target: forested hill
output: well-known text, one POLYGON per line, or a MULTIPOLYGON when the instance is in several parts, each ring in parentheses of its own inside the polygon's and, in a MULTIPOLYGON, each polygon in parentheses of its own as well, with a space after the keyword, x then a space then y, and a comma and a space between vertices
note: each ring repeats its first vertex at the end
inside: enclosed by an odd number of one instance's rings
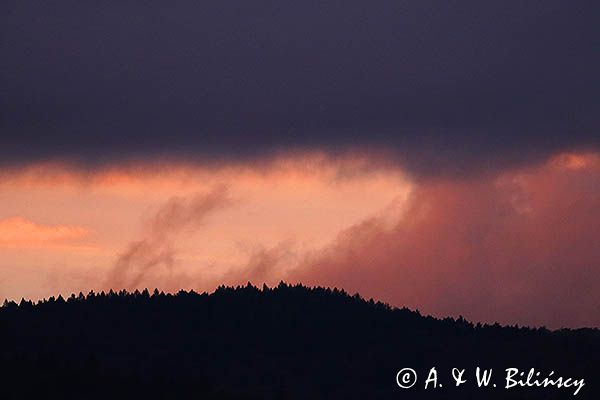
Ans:
POLYGON ((585 378, 585 384, 575 398, 598 399, 600 348, 600 331, 593 329, 551 331, 544 329, 474 325, 461 318, 439 320, 405 309, 397 309, 336 290, 282 284, 274 288, 248 286, 235 288, 222 287, 212 294, 181 291, 175 295, 153 292, 90 294, 47 300, 34 305, 30 302, 6 303, 0 310, 0 374, 0 399, 98 399, 117 398, 140 399, 158 398, 171 399, 387 399, 454 398, 458 399, 573 398, 574 388, 543 388, 505 389, 505 369, 511 367, 527 372, 533 367, 544 377, 552 370, 555 376, 585 378), (396 381, 398 371, 408 366, 418 373, 418 382, 410 389, 401 389, 396 381), (476 366, 492 370, 497 387, 477 388, 474 375, 476 366), (453 367, 465 369, 466 384, 456 388, 451 373, 453 367), (436 367, 440 387, 423 389, 431 367, 436 367))

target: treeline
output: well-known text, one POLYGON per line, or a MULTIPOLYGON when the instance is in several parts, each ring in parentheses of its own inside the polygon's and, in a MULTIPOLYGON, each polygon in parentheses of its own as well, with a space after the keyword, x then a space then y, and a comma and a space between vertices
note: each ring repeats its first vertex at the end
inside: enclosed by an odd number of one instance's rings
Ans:
POLYGON ((455 388, 449 371, 456 367, 474 371, 475 367, 494 368, 499 377, 507 367, 532 368, 547 373, 552 370, 565 376, 587 379, 577 398, 595 398, 600 350, 600 331, 592 329, 550 331, 544 328, 474 324, 462 318, 435 319, 407 309, 399 309, 336 289, 282 284, 273 288, 252 286, 220 287, 212 294, 181 291, 176 294, 150 291, 93 293, 51 298, 34 303, 23 299, 20 303, 6 301, 0 309, 1 376, 0 399, 44 398, 157 398, 174 399, 188 397, 218 399, 248 398, 267 399, 503 398, 563 398, 572 396, 572 391, 557 388, 510 390, 475 388, 471 385, 455 388), (396 372, 409 366, 419 373, 419 383, 410 389, 400 389, 396 383, 396 372), (434 390, 423 390, 425 376, 431 367, 436 367, 445 386, 434 390))

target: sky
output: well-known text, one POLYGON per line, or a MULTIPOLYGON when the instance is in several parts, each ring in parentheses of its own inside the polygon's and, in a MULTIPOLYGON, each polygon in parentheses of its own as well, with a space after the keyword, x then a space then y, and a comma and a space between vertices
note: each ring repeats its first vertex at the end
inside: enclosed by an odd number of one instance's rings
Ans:
POLYGON ((221 284, 297 282, 337 287, 436 316, 462 316, 475 321, 555 327, 600 326, 600 101, 599 4, 589 1, 337 1, 208 1, 202 2, 70 2, 5 1, 0 9, 0 299, 41 298, 80 291, 143 288, 211 290, 221 284))

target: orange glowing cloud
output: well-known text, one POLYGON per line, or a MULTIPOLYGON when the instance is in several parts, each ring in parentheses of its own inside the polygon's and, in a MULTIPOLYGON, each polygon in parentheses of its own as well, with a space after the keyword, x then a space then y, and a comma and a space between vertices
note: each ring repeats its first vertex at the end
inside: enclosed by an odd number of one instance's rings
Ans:
POLYGON ((65 164, 47 164, 33 165, 0 173, 0 216, 23 215, 34 221, 47 221, 56 226, 67 220, 71 225, 88 227, 93 234, 85 238, 92 251, 72 248, 58 251, 56 247, 25 252, 13 250, 5 253, 0 262, 0 294, 20 298, 24 292, 35 298, 82 290, 116 288, 158 287, 167 290, 186 288, 209 290, 222 282, 234 282, 244 276, 256 278, 265 254, 274 254, 271 249, 292 246, 277 275, 294 266, 301 253, 323 247, 342 229, 383 209, 391 203, 405 197, 412 187, 402 171, 358 155, 332 156, 321 153, 300 153, 246 164, 207 165, 175 163, 143 163, 84 170, 65 164), (227 201, 209 201, 204 214, 202 195, 220 187, 227 187, 227 201))
POLYGON ((66 242, 72 240, 81 238, 85 236, 89 233, 88 229, 79 226, 59 225, 47 225, 36 223, 18 216, 0 220, 0 246, 18 246, 23 247, 32 246, 49 245, 66 242))

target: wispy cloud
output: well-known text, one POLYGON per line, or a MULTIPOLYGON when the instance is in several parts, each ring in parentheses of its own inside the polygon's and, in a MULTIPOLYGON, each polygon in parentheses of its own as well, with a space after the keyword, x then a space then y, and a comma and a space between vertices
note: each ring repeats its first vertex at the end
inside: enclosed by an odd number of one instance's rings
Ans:
POLYGON ((161 266, 172 271, 176 258, 175 238, 184 231, 190 234, 199 229, 209 214, 217 210, 230 205, 232 201, 227 194, 227 188, 219 187, 210 192, 197 194, 187 197, 173 197, 157 211, 146 227, 143 237, 130 243, 127 247, 118 257, 108 277, 107 286, 111 288, 135 288, 144 280, 145 276, 153 270, 161 266))

